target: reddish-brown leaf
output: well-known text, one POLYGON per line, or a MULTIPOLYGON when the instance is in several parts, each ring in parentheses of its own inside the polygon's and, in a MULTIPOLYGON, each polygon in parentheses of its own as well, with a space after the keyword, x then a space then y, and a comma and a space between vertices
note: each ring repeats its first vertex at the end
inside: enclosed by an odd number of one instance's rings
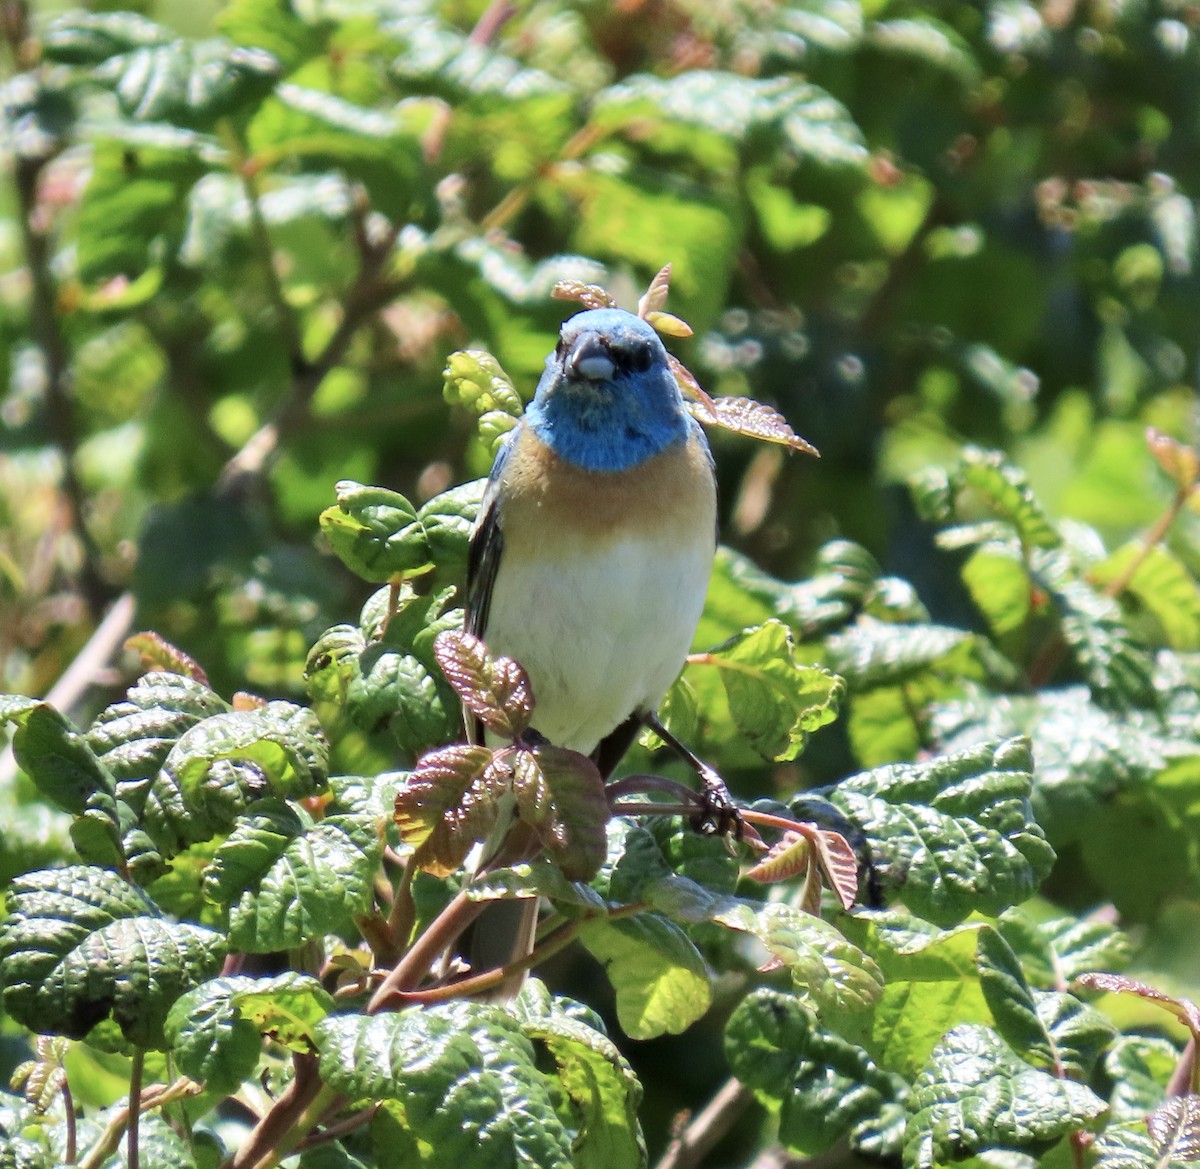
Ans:
POLYGON ((607 291, 600 286, 573 280, 564 280, 555 284, 550 295, 555 299, 579 302, 589 309, 617 307, 617 302, 607 291))
POLYGON ((1146 440, 1151 453, 1162 469, 1174 482, 1179 490, 1188 490, 1195 487, 1200 476, 1200 458, 1194 448, 1175 439, 1151 427, 1146 429, 1146 440))
POLYGON ((638 300, 638 316, 649 321, 649 315, 662 310, 666 303, 668 295, 671 271, 671 264, 667 263, 658 271, 648 287, 646 293, 638 300))
POLYGON ((851 845, 837 832, 822 829, 818 831, 817 857, 827 885, 837 898, 843 909, 848 911, 855 903, 858 892, 858 860, 851 845))
POLYGON ((786 833, 774 844, 763 858, 745 874, 749 879, 765 883, 771 883, 786 880, 810 869, 812 865, 812 846, 808 835, 799 831, 786 833))
POLYGON ((532 749, 517 751, 513 771, 513 788, 521 818, 532 827, 567 879, 586 881, 596 874, 606 855, 606 827, 609 811, 602 778, 594 763, 583 754, 550 745, 542 745, 532 749))
POLYGON ((446 876, 460 867, 474 843, 487 837, 496 823, 500 799, 505 789, 504 776, 495 774, 494 755, 505 754, 486 747, 459 744, 427 753, 398 791, 395 800, 395 819, 403 842, 415 848, 414 858, 419 867, 438 876, 446 876))
POLYGON ((438 635, 434 645, 435 655, 447 679, 459 695, 465 707, 483 722, 487 729, 514 741, 528 727, 534 704, 532 688, 526 671, 512 658, 502 657, 491 658, 482 640, 462 631, 448 630, 438 635))
POLYGON ((819 457, 819 453, 814 446, 795 433, 782 415, 771 407, 751 399, 740 397, 708 397, 708 401, 697 400, 690 408, 695 417, 703 424, 718 427, 742 435, 774 443, 819 457))
POLYGON ((1195 1039, 1200 1043, 1200 1007, 1190 999, 1171 996, 1145 983, 1127 976, 1103 972, 1090 972, 1079 975, 1076 981, 1086 988, 1113 993, 1132 994, 1158 1004, 1185 1024, 1195 1039))
POLYGON ((125 649, 138 653, 144 671, 160 670, 185 676, 204 685, 208 685, 208 679, 204 669, 188 655, 154 632, 144 631, 131 635, 123 644, 125 649))
POLYGON ((1169 1098, 1147 1117, 1146 1122, 1157 1153, 1162 1162, 1172 1163, 1200 1161, 1200 1096, 1191 1094, 1169 1098))

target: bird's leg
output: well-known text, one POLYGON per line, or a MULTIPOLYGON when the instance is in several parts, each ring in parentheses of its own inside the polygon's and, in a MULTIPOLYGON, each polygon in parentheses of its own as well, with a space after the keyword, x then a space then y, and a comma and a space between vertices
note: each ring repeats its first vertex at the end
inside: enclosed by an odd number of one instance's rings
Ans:
POLYGON ((744 832, 744 823, 723 779, 712 767, 702 761, 664 726, 653 711, 641 714, 641 721, 680 756, 697 773, 702 785, 702 803, 700 811, 690 820, 694 828, 704 834, 725 836, 732 833, 737 840, 741 840, 744 832))

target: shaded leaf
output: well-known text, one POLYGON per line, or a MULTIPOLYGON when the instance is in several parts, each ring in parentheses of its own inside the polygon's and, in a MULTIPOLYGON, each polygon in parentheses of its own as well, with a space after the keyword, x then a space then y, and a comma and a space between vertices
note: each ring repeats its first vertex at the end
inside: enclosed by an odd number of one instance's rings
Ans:
POLYGON ((725 1053, 733 1074, 779 1115, 779 1139, 790 1151, 807 1156, 820 1154, 848 1135, 852 1147, 860 1130, 874 1125, 887 1103, 902 1102, 908 1091, 902 1079, 879 1068, 865 1051, 832 1032, 822 1028, 811 1011, 794 998, 772 990, 758 988, 739 1003, 728 1022, 725 1035, 725 1053))
POLYGON ((160 1050, 164 1048, 163 1024, 169 1008, 180 995, 216 973, 225 955, 226 942, 219 934, 199 926, 168 921, 148 898, 113 872, 88 866, 74 866, 63 869, 38 871, 15 879, 9 888, 7 920, 0 927, 0 973, 5 1011, 31 1030, 81 1038, 110 1015, 130 1043, 160 1050))

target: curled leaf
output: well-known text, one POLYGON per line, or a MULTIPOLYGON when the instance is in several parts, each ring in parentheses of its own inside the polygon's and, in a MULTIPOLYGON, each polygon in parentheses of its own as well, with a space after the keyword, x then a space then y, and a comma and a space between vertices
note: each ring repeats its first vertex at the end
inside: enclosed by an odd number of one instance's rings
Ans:
POLYGON ((1150 452, 1160 467, 1172 480, 1180 490, 1189 490, 1195 486, 1200 478, 1200 457, 1195 449, 1151 427, 1147 427, 1146 439, 1150 452))
POLYGON ((564 280, 556 283, 550 293, 553 299, 579 302, 589 309, 617 307, 615 298, 600 286, 575 280, 564 280))
POLYGON ((461 698, 465 707, 489 729, 509 739, 516 739, 528 726, 534 703, 531 683, 524 669, 513 659, 506 657, 491 658, 483 641, 470 634, 457 630, 448 630, 439 634, 434 644, 435 655, 447 679, 461 698))
POLYGON ((1157 1003, 1183 1023, 1189 1030, 1196 1041, 1200 1043, 1200 1006, 1190 999, 1172 996, 1136 979, 1123 975, 1101 972, 1088 972, 1080 975, 1076 981, 1081 985, 1090 989, 1114 993, 1127 993, 1157 1003))
POLYGON ((814 824, 797 822, 746 875, 757 882, 775 882, 785 880, 802 872, 811 880, 817 871, 844 909, 849 910, 857 900, 858 864, 852 847, 839 833, 819 828, 814 824))
POLYGON ((208 679, 204 669, 188 655, 155 632, 144 631, 131 635, 124 643, 124 649, 138 653, 143 671, 162 671, 184 676, 208 686, 208 679))
POLYGON ((656 313, 663 308, 667 300, 672 266, 668 262, 656 274, 649 285, 645 294, 639 299, 637 313, 639 317, 649 322, 652 314, 656 313))

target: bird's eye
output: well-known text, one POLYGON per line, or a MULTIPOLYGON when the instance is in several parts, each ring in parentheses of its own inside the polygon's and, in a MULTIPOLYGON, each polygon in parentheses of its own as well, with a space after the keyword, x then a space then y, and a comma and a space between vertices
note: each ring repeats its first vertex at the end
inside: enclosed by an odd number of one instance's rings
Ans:
POLYGON ((630 352, 627 363, 630 369, 635 372, 645 372, 649 370, 653 362, 653 356, 649 348, 638 347, 630 352))

